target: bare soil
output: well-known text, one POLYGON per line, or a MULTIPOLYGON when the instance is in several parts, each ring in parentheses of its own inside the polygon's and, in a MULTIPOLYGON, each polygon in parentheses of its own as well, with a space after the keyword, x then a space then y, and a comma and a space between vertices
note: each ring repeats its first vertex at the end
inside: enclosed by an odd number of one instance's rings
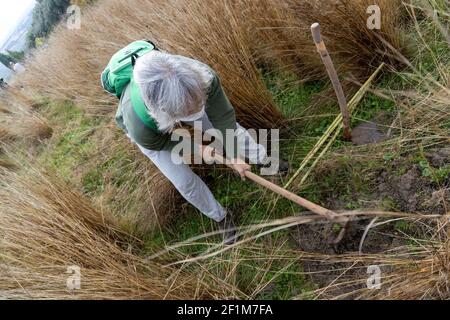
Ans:
MULTIPOLYGON (((369 197, 375 200, 389 197, 396 204, 396 210, 413 213, 443 214, 450 210, 450 175, 442 182, 437 184, 428 176, 424 176, 422 170, 419 165, 405 159, 394 160, 393 168, 403 166, 405 169, 403 174, 393 174, 392 169, 386 168, 381 169, 376 175, 375 185, 369 197)), ((358 252, 364 232, 371 220, 362 220, 350 223, 344 238, 337 246, 329 243, 330 235, 336 232, 331 224, 302 225, 292 229, 291 237, 299 250, 312 253, 320 253, 330 255, 358 252)), ((404 230, 398 230, 393 222, 370 230, 362 247, 362 253, 380 253, 407 244, 403 234, 404 230)), ((343 271, 351 266, 351 263, 345 264, 329 264, 324 261, 312 261, 308 260, 301 262, 304 271, 309 274, 310 281, 321 287, 328 285, 338 277, 342 276, 343 271)), ((427 152, 426 157, 432 167, 438 169, 450 163, 450 147, 445 146, 427 152)), ((363 126, 356 131, 359 141, 372 141, 382 136, 375 126, 369 123, 363 126)), ((331 191, 326 205, 335 210, 345 210, 345 202, 336 198, 335 194, 331 191)), ((346 276, 360 274, 362 278, 366 276, 366 270, 363 265, 359 267, 346 272, 346 276)), ((415 225, 408 225, 410 233, 420 233, 419 227, 415 225)), ((355 194, 356 198, 369 196, 355 194)))

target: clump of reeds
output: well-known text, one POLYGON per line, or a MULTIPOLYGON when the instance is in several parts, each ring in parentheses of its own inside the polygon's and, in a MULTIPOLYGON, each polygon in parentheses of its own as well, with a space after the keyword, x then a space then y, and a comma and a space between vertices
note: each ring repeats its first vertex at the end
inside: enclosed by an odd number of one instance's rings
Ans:
POLYGON ((0 278, 2 285, 0 295, 2 299, 191 299, 213 295, 201 280, 180 270, 165 268, 155 262, 145 262, 133 252, 133 245, 134 240, 117 229, 117 225, 110 215, 94 208, 89 202, 53 174, 41 172, 30 167, 17 172, 1 171, 0 201, 0 278), (80 286, 77 290, 77 277, 76 267, 80 272, 80 286))
POLYGON ((379 0, 375 1, 363 0, 288 1, 282 2, 271 0, 263 0, 261 5, 255 3, 252 10, 258 13, 253 16, 257 31, 261 39, 260 50, 266 60, 274 62, 285 71, 293 72, 297 74, 300 80, 324 78, 326 73, 313 42, 310 29, 310 25, 318 21, 321 25, 322 33, 328 49, 340 73, 345 72, 352 73, 358 77, 365 77, 375 70, 383 62, 392 66, 399 65, 387 43, 401 52, 405 50, 405 44, 402 34, 402 23, 405 17, 402 2, 395 0, 379 0), (370 5, 378 5, 381 11, 381 29, 370 30, 367 22, 369 18, 368 9, 370 5))
POLYGON ((7 137, 8 135, 11 140, 23 140, 30 141, 41 140, 46 139, 50 137, 52 133, 52 129, 48 125, 45 120, 38 116, 28 113, 24 113, 20 114, 16 113, 8 116, 0 116, 0 126, 2 127, 0 130, 4 131, 7 137))
POLYGON ((18 140, 31 142, 46 139, 50 137, 52 133, 52 129, 48 124, 46 120, 31 110, 26 106, 19 103, 16 101, 12 100, 4 103, 5 107, 4 112, 0 112, 0 142, 5 143, 18 140))
POLYGON ((115 134, 109 129, 100 129, 95 135, 98 153, 93 160, 93 166, 103 168, 101 172, 103 185, 101 193, 94 196, 96 202, 112 211, 123 228, 133 235, 147 235, 152 232, 156 232, 173 220, 174 216, 180 214, 176 207, 179 202, 176 191, 173 186, 155 166, 126 137, 114 138, 115 134))
POLYGON ((267 128, 280 126, 281 114, 277 110, 270 94, 266 88, 260 73, 256 67, 254 53, 251 46, 254 41, 254 30, 250 29, 243 13, 244 7, 237 2, 221 1, 214 1, 205 6, 203 1, 193 1, 173 0, 167 1, 162 13, 167 15, 170 21, 158 27, 156 34, 161 36, 163 44, 173 48, 178 53, 190 56, 209 63, 218 73, 221 77, 223 84, 237 111, 239 120, 245 125, 257 128, 263 127, 267 128))

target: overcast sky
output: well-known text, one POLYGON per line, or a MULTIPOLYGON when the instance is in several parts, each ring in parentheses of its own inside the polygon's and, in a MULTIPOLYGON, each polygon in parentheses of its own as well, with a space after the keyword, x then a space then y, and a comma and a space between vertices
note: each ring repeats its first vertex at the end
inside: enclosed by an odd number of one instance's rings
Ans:
POLYGON ((1 0, 0 21, 0 44, 3 43, 10 32, 16 25, 18 21, 24 14, 35 2, 35 0, 1 0))

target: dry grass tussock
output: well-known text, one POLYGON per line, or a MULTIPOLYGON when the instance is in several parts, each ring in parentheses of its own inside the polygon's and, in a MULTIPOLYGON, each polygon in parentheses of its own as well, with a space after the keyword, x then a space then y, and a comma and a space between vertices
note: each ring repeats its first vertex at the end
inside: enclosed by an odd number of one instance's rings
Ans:
POLYGON ((143 235, 158 231, 174 219, 174 216, 180 214, 176 207, 179 202, 179 197, 173 186, 153 164, 124 136, 119 137, 109 128, 100 128, 94 135, 93 140, 97 147, 97 153, 88 163, 94 168, 102 168, 102 181, 103 185, 102 192, 94 196, 94 201, 100 206, 110 209, 117 218, 121 226, 133 235, 143 235))
POLYGON ((20 140, 33 141, 45 139, 51 136, 52 130, 42 118, 23 109, 19 110, 17 108, 13 114, 5 115, 0 115, 0 132, 5 133, 0 135, 0 141, 5 142, 9 140, 20 140))
POLYGON ((2 144, 9 143, 15 141, 19 141, 31 143, 49 138, 52 134, 52 130, 49 126, 46 120, 31 109, 29 104, 26 104, 24 100, 20 99, 17 95, 8 93, 8 95, 0 97, 0 149, 2 144))
POLYGON ((263 82, 261 75, 252 60, 249 44, 250 36, 239 22, 237 14, 226 1, 216 1, 205 6, 203 2, 198 0, 192 1, 183 0, 161 1, 157 0, 147 1, 140 0, 126 1, 110 0, 112 1, 99 1, 97 5, 83 10, 82 26, 81 30, 67 30, 64 26, 60 26, 49 39, 49 46, 35 53, 34 58, 28 62, 28 72, 17 82, 39 94, 44 94, 54 99, 69 99, 97 114, 103 112, 109 114, 114 110, 111 104, 115 101, 102 90, 99 80, 100 74, 114 52, 135 39, 153 39, 161 49, 195 58, 209 64, 220 76, 226 91, 237 110, 239 120, 245 125, 255 127, 271 127, 280 122, 282 118, 263 82))
POLYGON ((133 240, 118 230, 115 222, 107 213, 96 210, 89 202, 54 175, 40 172, 30 167, 15 173, 5 170, 1 170, 0 201, 0 277, 2 285, 0 295, 2 299, 141 299, 189 299, 211 297, 215 294, 199 279, 180 270, 165 267, 153 262, 146 263, 132 251, 133 240), (79 266, 81 273, 81 289, 71 292, 66 285, 68 266, 79 266))
POLYGON ((405 18, 405 11, 401 0, 342 0, 292 1, 260 0, 262 1, 247 1, 253 5, 252 23, 257 26, 260 41, 258 50, 263 56, 263 60, 270 61, 287 71, 296 73, 301 80, 324 78, 326 73, 312 40, 310 28, 312 23, 317 22, 321 24, 322 33, 328 49, 340 73, 351 73, 355 76, 364 79, 369 75, 383 62, 396 67, 399 63, 396 59, 390 46, 402 52, 407 51, 406 46, 407 41, 403 38, 402 23, 405 18), (380 30, 370 30, 367 26, 367 21, 370 15, 366 12, 371 5, 378 5, 381 10, 382 21, 380 30))

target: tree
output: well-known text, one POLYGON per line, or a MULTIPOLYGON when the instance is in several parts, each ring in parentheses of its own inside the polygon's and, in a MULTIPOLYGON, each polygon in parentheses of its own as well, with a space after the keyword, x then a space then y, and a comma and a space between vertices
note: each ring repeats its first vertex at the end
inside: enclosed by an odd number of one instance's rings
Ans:
POLYGON ((35 38, 45 37, 49 34, 55 25, 59 22, 61 18, 65 13, 67 8, 70 4, 70 0, 37 0, 36 6, 33 11, 33 20, 31 28, 28 37, 29 47, 35 47, 35 38))
POLYGON ((72 4, 80 6, 85 6, 91 4, 92 4, 96 1, 98 0, 71 0, 71 4, 72 4))
POLYGON ((0 53, 0 62, 8 68, 12 70, 11 61, 14 64, 18 62, 17 60, 16 60, 12 57, 6 54, 2 53, 0 53))
POLYGON ((23 60, 25 56, 25 52, 23 51, 13 51, 7 50, 8 56, 12 58, 18 62, 22 61, 23 60))

